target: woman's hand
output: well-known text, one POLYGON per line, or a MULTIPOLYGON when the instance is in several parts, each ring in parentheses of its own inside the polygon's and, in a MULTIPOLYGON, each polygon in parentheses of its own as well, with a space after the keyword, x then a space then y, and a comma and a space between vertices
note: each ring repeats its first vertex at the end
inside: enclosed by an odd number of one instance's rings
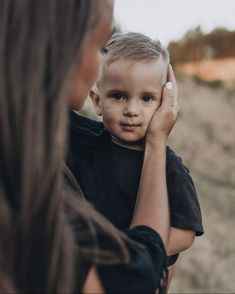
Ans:
POLYGON ((179 111, 178 98, 178 91, 176 81, 173 70, 171 65, 169 65, 167 82, 164 87, 162 93, 162 101, 160 107, 158 108, 153 116, 147 131, 146 138, 146 142, 156 144, 160 139, 166 141, 170 132, 174 125, 177 119, 179 111))
POLYGON ((168 247, 169 229, 170 218, 169 217, 169 209, 167 188, 166 179, 166 149, 165 144, 169 134, 177 119, 178 113, 178 99, 176 80, 171 66, 169 66, 167 83, 164 87, 162 94, 162 101, 160 106, 153 116, 147 131, 142 170, 137 200, 131 224, 132 227, 140 225, 146 225, 158 232, 166 248, 168 247))

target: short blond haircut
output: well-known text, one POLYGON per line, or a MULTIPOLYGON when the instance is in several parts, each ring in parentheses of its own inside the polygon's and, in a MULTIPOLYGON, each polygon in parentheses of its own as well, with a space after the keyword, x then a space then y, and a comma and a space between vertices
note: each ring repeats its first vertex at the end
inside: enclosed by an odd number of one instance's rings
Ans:
POLYGON ((158 60, 161 56, 168 66, 169 62, 169 54, 167 50, 163 48, 159 40, 154 40, 140 33, 134 33, 115 33, 111 38, 105 48, 103 52, 104 58, 105 56, 105 61, 109 64, 118 60, 123 59, 121 60, 138 61, 154 61, 158 60))

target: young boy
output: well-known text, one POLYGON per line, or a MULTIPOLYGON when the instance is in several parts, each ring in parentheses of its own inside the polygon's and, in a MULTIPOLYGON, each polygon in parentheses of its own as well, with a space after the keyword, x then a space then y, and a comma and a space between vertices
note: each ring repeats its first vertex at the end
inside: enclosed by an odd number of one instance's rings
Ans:
MULTIPOLYGON (((130 224, 136 200, 142 166, 144 139, 150 121, 154 113, 161 103, 162 88, 167 81, 167 72, 169 64, 168 52, 162 48, 159 41, 154 41, 141 34, 133 33, 115 35, 108 44, 103 55, 103 64, 99 79, 95 88, 90 93, 98 115, 102 115, 103 123, 94 121, 71 113, 71 147, 75 161, 71 167, 76 178, 80 184, 86 198, 104 215, 114 224, 121 229, 127 228, 130 224)), ((180 252, 188 248, 192 245, 195 235, 202 235, 203 231, 200 208, 193 182, 188 170, 183 164, 181 159, 167 146, 166 154, 167 164, 166 171, 171 219, 171 226, 168 252, 170 265, 174 264, 180 252)))

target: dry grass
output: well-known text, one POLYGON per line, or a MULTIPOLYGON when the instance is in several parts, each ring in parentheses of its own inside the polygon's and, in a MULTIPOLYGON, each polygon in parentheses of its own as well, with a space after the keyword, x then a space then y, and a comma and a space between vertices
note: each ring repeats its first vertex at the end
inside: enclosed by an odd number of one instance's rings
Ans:
POLYGON ((170 139, 170 144, 183 159, 186 164, 190 169, 192 175, 195 181, 202 209, 204 224, 205 236, 197 238, 192 248, 186 252, 182 254, 178 263, 176 274, 170 289, 171 293, 235 293, 235 252, 234 248, 235 240, 234 228, 235 202, 235 130, 234 126, 235 102, 235 91, 227 90, 222 87, 218 89, 204 83, 199 83, 187 78, 178 79, 181 100, 182 114, 174 130, 170 139))

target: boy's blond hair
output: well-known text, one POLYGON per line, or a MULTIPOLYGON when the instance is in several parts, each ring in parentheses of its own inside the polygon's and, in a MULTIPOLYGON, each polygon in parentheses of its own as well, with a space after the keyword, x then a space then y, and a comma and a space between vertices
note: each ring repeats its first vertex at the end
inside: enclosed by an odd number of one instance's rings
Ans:
POLYGON ((140 33, 115 33, 111 38, 108 43, 103 52, 104 57, 107 64, 109 64, 113 62, 121 59, 133 61, 155 61, 161 56, 168 66, 169 62, 169 55, 167 49, 163 48, 159 40, 154 40, 140 33))

